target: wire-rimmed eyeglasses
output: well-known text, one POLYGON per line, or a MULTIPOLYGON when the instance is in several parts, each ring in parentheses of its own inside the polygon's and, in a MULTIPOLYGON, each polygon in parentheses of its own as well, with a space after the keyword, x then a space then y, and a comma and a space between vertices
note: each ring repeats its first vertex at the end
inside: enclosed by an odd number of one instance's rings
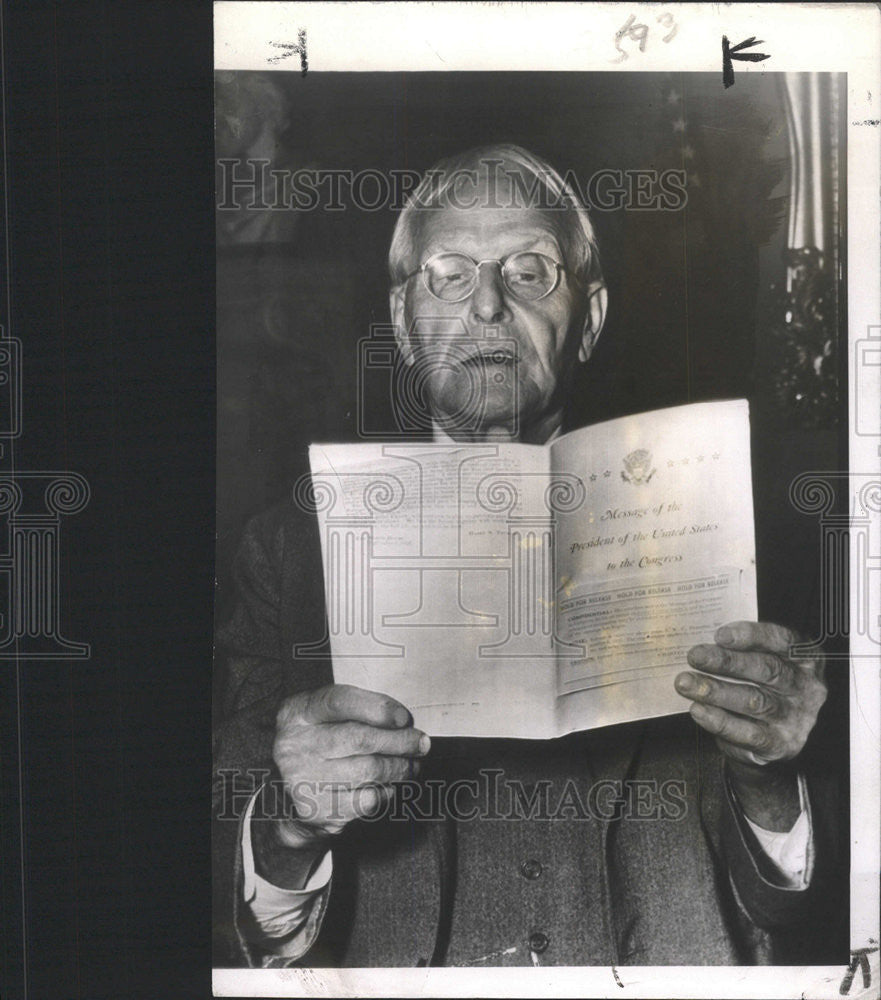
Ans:
POLYGON ((405 281, 420 273, 430 294, 442 301, 454 303, 464 301, 473 293, 477 285, 479 269, 483 264, 499 264, 504 287, 516 298, 525 301, 537 301, 547 296, 557 287, 561 270, 566 270, 564 265, 543 253, 535 251, 520 251, 504 258, 476 260, 461 252, 441 252, 431 257, 416 270, 406 276, 405 281))

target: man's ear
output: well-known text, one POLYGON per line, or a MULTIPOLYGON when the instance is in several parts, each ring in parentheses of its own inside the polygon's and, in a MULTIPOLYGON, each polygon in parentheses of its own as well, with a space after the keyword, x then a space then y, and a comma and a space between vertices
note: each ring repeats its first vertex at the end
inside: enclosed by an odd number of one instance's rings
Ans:
POLYGON ((405 317, 405 292, 406 284, 401 284, 392 288, 389 294, 390 314, 395 330, 395 336, 397 345, 405 364, 409 366, 413 364, 413 353, 408 334, 405 317))
POLYGON ((588 286, 588 308, 578 354, 579 361, 583 363, 588 360, 597 341, 605 321, 607 308, 608 296, 606 287, 602 281, 595 281, 588 286))

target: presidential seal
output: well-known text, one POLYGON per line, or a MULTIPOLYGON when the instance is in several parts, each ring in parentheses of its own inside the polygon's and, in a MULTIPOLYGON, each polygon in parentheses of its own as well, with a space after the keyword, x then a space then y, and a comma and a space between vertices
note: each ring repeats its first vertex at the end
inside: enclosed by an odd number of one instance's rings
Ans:
POLYGON ((636 485, 649 482, 656 471, 652 466, 651 453, 644 449, 639 449, 632 452, 623 459, 624 468, 621 472, 622 479, 636 485))

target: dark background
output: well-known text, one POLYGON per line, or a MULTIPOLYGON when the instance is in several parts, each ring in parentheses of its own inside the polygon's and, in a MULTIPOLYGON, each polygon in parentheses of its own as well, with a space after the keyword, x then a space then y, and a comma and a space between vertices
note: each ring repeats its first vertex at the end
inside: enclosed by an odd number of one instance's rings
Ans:
MULTIPOLYGON (((215 321, 212 30, 210 3, 116 0, 66 5, 20 0, 2 4, 5 71, 5 264, 0 302, 7 331, 23 341, 23 434, 4 448, 0 471, 62 469, 83 473, 91 487, 91 502, 62 525, 62 618, 65 636, 92 646, 88 661, 0 663, 0 846, 2 850, 0 990, 4 998, 177 998, 210 996, 209 840, 210 706, 215 549, 215 476, 219 476, 217 576, 225 587, 226 562, 244 517, 284 494, 312 433, 344 438, 355 430, 340 395, 315 379, 287 380, 300 363, 284 337, 271 349, 251 314, 266 288, 293 296, 300 312, 275 311, 304 340, 316 372, 334 389, 351 387, 353 356, 347 353, 372 318, 385 319, 383 260, 393 219, 346 211, 330 222, 311 217, 291 246, 233 247, 219 256, 220 307, 215 321), (215 337, 221 363, 219 395, 215 390, 215 337)), ((748 392, 753 383, 758 278, 777 260, 772 219, 753 215, 773 195, 780 120, 770 79, 740 74, 731 92, 706 77, 713 102, 692 108, 688 126, 703 157, 743 167, 740 185, 707 196, 704 213, 655 218, 611 213, 596 218, 614 305, 579 399, 584 420, 676 402, 748 392), (722 146, 708 148, 713 131, 722 131, 722 146), (680 279, 687 250, 689 280, 680 279)), ((334 96, 322 89, 320 116, 306 114, 322 80, 314 73, 301 82, 305 152, 321 166, 427 166, 439 155, 478 140, 512 138, 581 173, 600 166, 661 167, 672 154, 672 125, 663 123, 664 80, 638 80, 645 94, 625 94, 607 78, 573 90, 559 77, 544 95, 455 82, 388 76, 381 110, 365 121, 379 96, 340 76, 334 96), (513 128, 526 116, 530 135, 513 128)), ((835 467, 837 431, 784 426, 768 404, 756 465, 776 470, 765 502, 785 509, 789 468, 835 467)), ((776 566, 800 551, 817 552, 810 522, 765 537, 776 566)), ((811 608, 810 581, 791 573, 792 594, 765 592, 766 605, 811 608)))
POLYGON ((63 519, 61 600, 64 635, 92 646, 87 661, 0 661, 0 852, 0 994, 6 1000, 210 998, 210 709, 214 560, 215 419, 212 16, 210 3, 113 1, 67 4, 4 1, 6 187, 9 250, 0 298, 2 321, 23 343, 23 425, 20 439, 6 444, 0 470, 78 470, 91 484, 91 500, 83 512, 63 519))

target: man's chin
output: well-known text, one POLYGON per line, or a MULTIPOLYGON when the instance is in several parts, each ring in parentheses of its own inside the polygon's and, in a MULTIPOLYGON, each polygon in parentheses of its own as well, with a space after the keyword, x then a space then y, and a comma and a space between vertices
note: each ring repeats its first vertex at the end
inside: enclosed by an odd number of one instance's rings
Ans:
POLYGON ((430 400, 433 419, 450 436, 458 439, 479 438, 485 435, 515 438, 520 435, 528 402, 522 386, 506 380, 477 386, 471 383, 466 387, 446 386, 446 390, 430 400))
POLYGON ((520 413, 512 413, 510 406, 475 405, 472 400, 458 408, 433 408, 432 415, 434 421, 448 436, 461 440, 472 438, 480 438, 487 435, 514 438, 518 436, 520 428, 520 413))

